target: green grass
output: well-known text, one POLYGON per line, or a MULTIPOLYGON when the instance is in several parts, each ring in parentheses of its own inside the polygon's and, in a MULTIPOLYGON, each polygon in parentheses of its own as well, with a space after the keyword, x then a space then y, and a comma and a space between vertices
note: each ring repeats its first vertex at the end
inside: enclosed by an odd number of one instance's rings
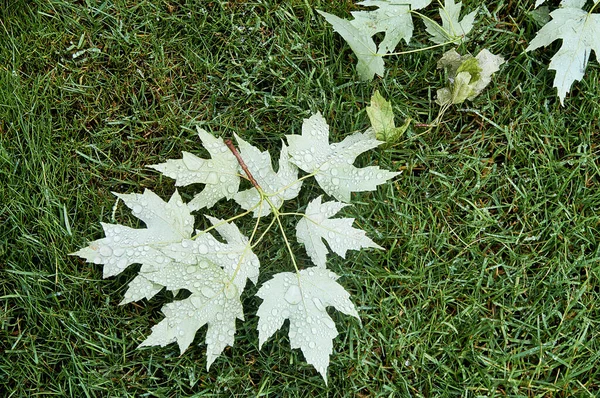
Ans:
MULTIPOLYGON (((204 154, 192 129, 196 125, 229 137, 235 132, 274 155, 284 134, 300 132, 302 119, 319 110, 331 125, 334 140, 369 126, 365 108, 375 88, 392 101, 399 123, 407 116, 425 124, 436 118, 435 91, 444 81, 435 66, 444 49, 386 58, 386 76, 367 83, 357 81, 353 55, 341 38, 312 10, 317 8, 348 18, 353 2, 305 1, 93 1, 3 1, 0 9, 0 389, 4 396, 140 396, 173 397, 182 395, 468 397, 593 397, 600 391, 600 249, 600 172, 599 168, 600 68, 594 59, 561 108, 547 65, 558 44, 526 54, 522 52, 539 27, 527 13, 532 5, 502 0, 482 4, 472 40, 461 51, 487 48, 508 60, 487 89, 474 102, 448 110, 440 127, 428 132, 416 126, 397 147, 372 151, 358 159, 361 165, 377 163, 403 174, 376 192, 354 195, 354 206, 343 212, 387 250, 352 252, 346 260, 331 255, 330 263, 358 307, 363 324, 330 310, 340 330, 331 359, 328 387, 299 351, 290 349, 286 333, 280 331, 258 351, 255 286, 249 286, 243 298, 247 322, 239 322, 235 343, 206 372, 202 328, 192 347, 180 357, 177 345, 136 350, 162 316, 159 308, 173 296, 165 292, 148 301, 117 307, 136 268, 104 281, 100 267, 67 255, 103 236, 99 222, 110 222, 115 192, 133 193, 148 187, 167 199, 175 184, 144 166, 180 156, 182 150, 204 154)), ((292 269, 278 236, 263 241, 261 283, 277 272, 292 269)), ((414 39, 405 49, 429 45, 422 23, 417 21, 414 39)), ((215 206, 214 216, 232 215, 237 209, 229 202, 215 206)), ((121 206, 115 216, 120 223, 139 225, 121 206)), ((319 192, 309 184, 294 209, 319 192)), ((198 187, 180 189, 187 201, 198 187)), ((466 10, 473 10, 480 2, 465 1, 466 10)), ((425 11, 434 18, 435 6, 425 11)))

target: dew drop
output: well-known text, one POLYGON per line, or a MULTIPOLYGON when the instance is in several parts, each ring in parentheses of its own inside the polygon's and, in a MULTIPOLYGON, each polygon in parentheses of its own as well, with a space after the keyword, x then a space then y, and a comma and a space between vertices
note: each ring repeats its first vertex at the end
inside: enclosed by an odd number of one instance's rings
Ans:
POLYGON ((314 349, 316 346, 316 344, 312 341, 310 342, 309 343, 309 348, 314 349))
POLYGON ((331 175, 333 176, 337 176, 339 172, 338 169, 335 168, 331 170, 331 175))
POLYGON ((102 263, 102 258, 100 256, 93 258, 93 262, 97 265, 103 264, 102 263))
POLYGON ((323 318, 323 323, 330 329, 335 329, 335 322, 328 318, 323 318))
POLYGON ((207 268, 209 264, 208 263, 207 261, 202 261, 198 263, 198 266, 203 269, 207 268))
POLYGON ((208 298, 214 297, 216 295, 214 291, 209 287, 206 286, 201 289, 202 296, 203 295, 208 298))
POLYGON ((316 297, 314 297, 313 300, 312 300, 316 308, 321 311, 325 311, 325 307, 320 299, 316 297))
POLYGON ((296 331, 292 330, 290 330, 288 334, 291 339, 292 339, 297 335, 296 331))
POLYGON ((313 334, 317 334, 317 329, 313 327, 312 329, 311 327, 311 333, 313 334))
POLYGON ((318 168, 322 171, 327 171, 330 167, 330 165, 327 161, 326 163, 324 163, 318 168))
POLYGON ((304 155, 304 161, 308 163, 309 163, 313 160, 313 156, 309 153, 308 153, 304 155))
POLYGON ((227 191, 231 194, 235 193, 236 192, 236 188, 233 186, 231 185, 227 187, 227 191))
POLYGON ((106 257, 110 256, 113 254, 113 250, 108 246, 102 246, 99 250, 99 254, 106 257))
POLYGON ((271 313, 273 316, 277 316, 278 312, 278 310, 274 308, 275 309, 272 309, 271 313))
POLYGON ((218 339, 221 343, 222 342, 224 341, 226 337, 224 335, 220 334, 219 333, 218 339))
POLYGON ((204 244, 200 244, 198 247, 199 253, 202 254, 207 254, 208 252, 208 247, 204 244))
POLYGON ((377 173, 376 176, 377 179, 379 179, 383 178, 383 174, 381 173, 377 173))
POLYGON ((113 252, 113 255, 118 257, 122 256, 125 252, 126 251, 122 248, 115 248, 113 252))
POLYGON ((160 264, 164 262, 164 257, 159 255, 155 257, 155 261, 160 264))
POLYGON ((297 304, 301 301, 302 297, 302 295, 300 289, 297 285, 291 285, 287 290, 284 296, 284 298, 288 303, 293 305, 297 304))
POLYGON ((217 313, 216 315, 216 319, 219 321, 222 321, 223 319, 223 315, 221 313, 217 313))
POLYGON ((206 182, 208 184, 217 184, 218 182, 218 178, 216 173, 212 172, 211 172, 207 175, 206 182))
POLYGON ((132 209, 133 213, 137 213, 136 214, 141 212, 142 211, 142 207, 141 206, 136 204, 137 205, 134 205, 132 209))
POLYGON ((195 272, 196 270, 196 266, 189 266, 186 268, 186 272, 189 274, 191 274, 195 272))
POLYGON ((181 246, 184 248, 188 248, 190 245, 189 241, 185 240, 184 239, 181 243, 181 246))
POLYGON ((339 178, 335 177, 336 178, 332 178, 332 183, 335 185, 339 185, 340 181, 339 178))
POLYGON ((228 283, 230 284, 226 285, 224 291, 226 298, 230 299, 234 298, 237 294, 238 293, 237 288, 233 283, 228 283))
POLYGON ((202 307, 203 303, 203 301, 200 297, 194 296, 192 296, 190 300, 192 304, 193 305, 197 308, 198 308, 202 307))

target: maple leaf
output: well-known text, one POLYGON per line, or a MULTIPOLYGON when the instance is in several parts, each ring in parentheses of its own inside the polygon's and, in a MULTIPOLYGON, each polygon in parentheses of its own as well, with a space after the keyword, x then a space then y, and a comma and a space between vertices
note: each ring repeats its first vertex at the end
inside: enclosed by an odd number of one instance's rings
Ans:
POLYGON ((412 120, 408 117, 402 127, 395 127, 394 115, 391 103, 385 100, 385 98, 376 90, 372 96, 370 106, 366 106, 366 111, 370 120, 372 128, 375 131, 376 139, 390 144, 396 142, 400 137, 408 128, 412 120))
POLYGON ((465 16, 459 21, 460 12, 462 7, 462 2, 454 3, 454 0, 445 0, 444 6, 440 8, 439 12, 442 22, 442 27, 434 21, 424 17, 422 18, 428 33, 432 35, 430 40, 438 44, 442 44, 448 42, 460 42, 465 40, 467 35, 472 29, 477 10, 465 16))
POLYGON ((347 218, 329 219, 348 204, 333 201, 322 203, 321 195, 308 204, 305 215, 298 223, 296 227, 296 234, 298 241, 304 245, 311 259, 318 267, 325 268, 326 257, 328 250, 321 239, 325 239, 329 245, 332 251, 344 258, 347 250, 359 250, 362 248, 373 248, 384 249, 366 236, 366 232, 352 227, 354 220, 353 218, 347 218))
POLYGON ((223 198, 231 199, 238 191, 240 180, 238 169, 239 165, 235 157, 224 143, 222 139, 214 137, 203 129, 197 128, 198 134, 204 146, 211 155, 211 159, 202 159, 190 153, 184 151, 181 159, 169 159, 164 163, 148 166, 175 180, 175 186, 185 186, 197 183, 205 184, 203 191, 196 195, 188 204, 190 210, 197 210, 205 207, 210 208, 218 201, 223 198))
POLYGON ((250 279, 256 285, 259 272, 260 263, 258 258, 252 251, 247 237, 242 234, 233 222, 228 223, 222 220, 210 216, 206 216, 227 243, 221 243, 210 234, 202 231, 197 231, 198 235, 194 240, 187 239, 175 244, 168 245, 162 251, 178 263, 192 266, 201 261, 207 261, 222 268, 240 292, 244 290, 246 283, 246 279, 250 279))
MULTIPOLYGON (((106 237, 92 242, 88 246, 72 254, 76 255, 96 264, 104 264, 103 277, 106 278, 119 274, 131 264, 138 263, 152 265, 159 265, 162 256, 159 249, 170 244, 190 237, 193 231, 194 220, 187 205, 183 203, 177 190, 167 204, 159 196, 149 190, 145 190, 143 194, 123 194, 113 193, 132 210, 134 216, 145 222, 148 228, 144 229, 136 229, 118 224, 111 224, 101 223, 106 237)), ((145 283, 142 279, 135 282, 145 283)))
POLYGON ((355 54, 358 60, 357 71, 361 80, 365 81, 373 79, 375 74, 383 77, 384 67, 383 55, 393 52, 399 42, 403 39, 408 43, 412 36, 414 27, 410 10, 425 8, 432 0, 366 0, 356 4, 368 7, 375 6, 377 10, 352 12, 353 20, 348 21, 322 11, 317 10, 347 42, 355 54), (372 37, 378 33, 384 33, 384 38, 377 47, 372 37))
MULTIPOLYGON (((208 323, 205 341, 207 345, 207 371, 227 345, 234 346, 235 325, 236 319, 244 320, 243 310, 240 298, 241 293, 230 280, 230 276, 216 264, 199 258, 194 265, 185 265, 171 259, 162 266, 145 271, 144 276, 155 283, 164 283, 168 290, 186 289, 192 293, 188 298, 165 304, 162 308, 165 318, 153 327, 150 335, 139 347, 155 345, 165 346, 176 341, 182 354, 192 342, 198 329, 208 323)), ((163 250, 164 255, 170 256, 170 250, 163 250)))
POLYGON ((351 192, 368 191, 375 190, 378 185, 399 174, 380 169, 377 165, 363 168, 358 168, 352 165, 358 155, 368 150, 378 146, 383 143, 374 138, 374 132, 356 133, 347 137, 341 142, 329 145, 329 128, 325 120, 319 112, 308 119, 304 119, 301 135, 286 135, 289 145, 290 160, 305 172, 314 173, 315 178, 323 190, 337 199, 344 202, 350 202, 351 192))
POLYGON ((367 7, 379 7, 375 10, 369 11, 359 11, 350 13, 355 19, 350 22, 356 27, 370 36, 380 33, 384 33, 384 37, 378 47, 378 52, 382 54, 392 52, 402 39, 408 44, 412 36, 414 28, 411 11, 421 9, 430 4, 432 0, 366 0, 356 4, 367 7))
POLYGON ((164 287, 174 292, 184 289, 191 293, 190 297, 163 306, 164 319, 152 328, 152 334, 139 346, 156 345, 164 346, 176 341, 182 353, 189 347, 198 329, 208 323, 206 338, 207 348, 207 370, 227 345, 234 345, 235 319, 244 319, 240 297, 248 278, 256 284, 259 271, 259 260, 251 250, 247 239, 234 224, 210 217, 210 222, 228 243, 221 243, 208 233, 202 233, 194 240, 190 239, 193 231, 193 218, 188 207, 183 203, 177 191, 167 203, 151 191, 147 190, 142 194, 115 194, 131 209, 134 215, 146 223, 147 229, 135 229, 120 225, 103 224, 106 236, 73 254, 98 264, 104 264, 104 277, 116 275, 133 263, 142 263, 139 273, 130 284, 122 304, 143 298, 150 298, 164 287))
MULTIPOLYGON (((241 156, 249 170, 258 184, 269 199, 272 205, 278 208, 282 205, 285 200, 289 200, 295 198, 298 194, 301 188, 302 182, 297 180, 298 170, 296 166, 290 162, 287 147, 282 142, 282 148, 280 153, 279 166, 277 173, 275 173, 272 167, 271 158, 267 150, 262 152, 236 135, 236 139, 238 143, 241 156)), ((262 198, 255 187, 238 193, 234 196, 234 200, 244 209, 250 209, 258 205, 262 198)), ((271 211, 271 206, 263 204, 254 210, 254 217, 263 216, 268 215, 271 211)))
POLYGON ((327 382, 326 370, 329 364, 329 357, 332 352, 333 345, 332 341, 338 334, 335 324, 326 311, 326 306, 334 306, 337 310, 360 319, 347 291, 335 281, 340 277, 326 269, 314 267, 302 270, 298 273, 284 272, 274 275, 272 279, 264 283, 256 295, 264 300, 257 312, 259 319, 258 325, 259 337, 259 348, 278 330, 282 327, 285 320, 289 318, 289 330, 288 334, 292 348, 300 348, 309 364, 313 365, 327 382))
POLYGON ((344 38, 356 56, 358 61, 357 66, 357 71, 361 80, 365 81, 372 80, 375 74, 383 77, 384 71, 384 62, 382 56, 377 53, 377 47, 371 36, 363 32, 348 21, 331 14, 317 10, 332 26, 334 30, 344 38))
POLYGON ((584 75, 585 70, 592 50, 594 50, 597 58, 600 51, 600 14, 592 14, 581 9, 585 4, 585 0, 562 1, 560 8, 550 13, 552 20, 542 27, 528 46, 525 51, 531 51, 543 46, 547 46, 558 39, 562 39, 562 46, 551 59, 549 69, 557 71, 553 84, 556 89, 562 106, 564 104, 564 100, 574 81, 580 81, 584 75))

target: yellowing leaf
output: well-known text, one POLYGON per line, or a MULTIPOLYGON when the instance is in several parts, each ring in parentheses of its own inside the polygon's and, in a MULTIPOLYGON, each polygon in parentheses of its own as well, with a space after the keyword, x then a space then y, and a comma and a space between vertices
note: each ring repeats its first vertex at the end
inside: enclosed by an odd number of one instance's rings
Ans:
POLYGON ((449 87, 438 90, 436 101, 439 105, 459 104, 463 102, 467 99, 472 100, 483 91, 484 88, 490 83, 492 74, 498 71, 499 67, 504 61, 503 57, 493 54, 486 49, 478 53, 475 58, 470 55, 462 56, 454 50, 447 51, 438 62, 438 68, 445 68, 449 83, 449 87))

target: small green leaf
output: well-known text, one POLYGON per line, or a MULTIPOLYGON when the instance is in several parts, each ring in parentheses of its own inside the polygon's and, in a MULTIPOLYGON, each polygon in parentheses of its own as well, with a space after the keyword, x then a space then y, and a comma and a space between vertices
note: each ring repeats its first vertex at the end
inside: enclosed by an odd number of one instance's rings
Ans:
POLYGON ((408 128, 412 120, 410 118, 406 120, 404 124, 400 127, 395 126, 393 109, 390 102, 386 101, 377 89, 371 98, 371 105, 366 108, 367 113, 372 127, 375 132, 377 140, 383 141, 389 144, 397 141, 404 133, 408 128))

